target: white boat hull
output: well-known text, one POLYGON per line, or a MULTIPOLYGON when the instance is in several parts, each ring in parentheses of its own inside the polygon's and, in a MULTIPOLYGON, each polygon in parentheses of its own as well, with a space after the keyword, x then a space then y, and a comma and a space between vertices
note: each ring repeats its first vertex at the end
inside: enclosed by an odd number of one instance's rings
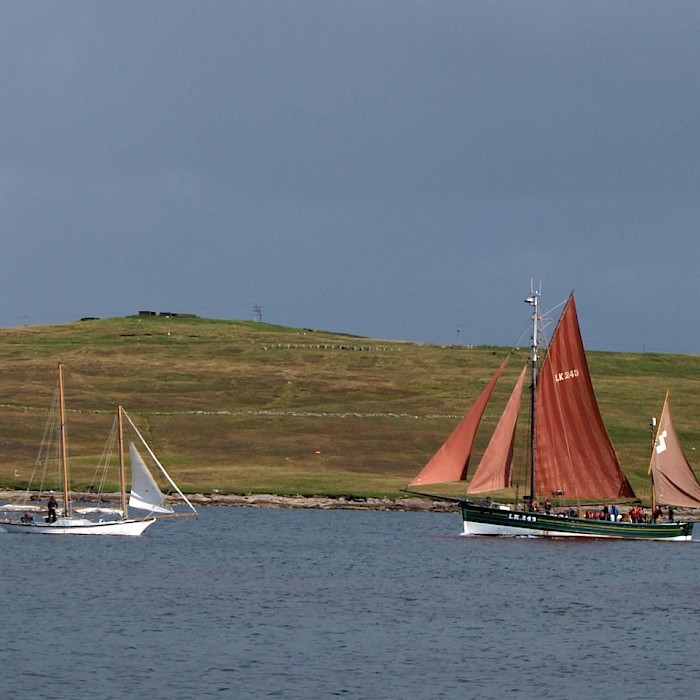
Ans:
POLYGON ((647 523, 616 522, 565 516, 549 515, 544 513, 513 510, 496 506, 481 505, 464 501, 461 505, 464 526, 463 535, 527 537, 573 537, 673 541, 692 541, 693 522, 647 523))
POLYGON ((156 518, 94 522, 84 518, 59 518, 53 523, 38 522, 24 523, 16 521, 1 521, 0 526, 6 533, 66 535, 94 535, 127 536, 135 537, 142 535, 145 530, 156 521, 156 518))
MULTIPOLYGON (((522 529, 464 521, 463 536, 490 536, 513 537, 554 537, 563 538, 567 537, 586 538, 601 538, 620 539, 621 535, 617 533, 610 534, 594 533, 586 533, 552 529, 545 530, 536 528, 522 529)), ((692 541, 692 535, 682 535, 657 538, 664 541, 692 541)), ((654 538, 638 538, 642 539, 656 539, 654 538)))
POLYGON ((533 528, 523 532, 522 528, 517 528, 466 521, 464 521, 464 529, 463 534, 466 536, 501 536, 505 537, 514 536, 521 536, 541 537, 546 535, 545 531, 533 528))

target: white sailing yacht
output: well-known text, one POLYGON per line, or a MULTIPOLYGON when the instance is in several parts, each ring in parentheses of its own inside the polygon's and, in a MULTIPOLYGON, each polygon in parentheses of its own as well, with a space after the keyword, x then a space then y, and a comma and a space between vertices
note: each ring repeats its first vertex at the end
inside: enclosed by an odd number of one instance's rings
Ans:
MULTIPOLYGON (((197 515, 196 509, 169 475, 122 406, 118 406, 114 430, 117 436, 119 461, 120 508, 92 507, 75 507, 70 487, 70 465, 68 455, 63 375, 63 365, 58 363, 58 383, 55 403, 58 409, 58 458, 63 498, 63 504, 50 507, 44 517, 44 510, 37 510, 36 502, 30 499, 29 489, 24 504, 8 504, 0 508, 8 513, 8 517, 0 521, 0 528, 10 533, 40 534, 139 536, 159 519, 170 518, 193 517, 197 515), (176 512, 159 488, 145 461, 136 446, 134 439, 138 441, 186 509, 184 512, 176 512), (134 437, 127 442, 131 465, 131 484, 130 493, 127 498, 126 486, 127 482, 125 455, 125 426, 134 437), (141 515, 131 515, 130 511, 140 511, 141 515)), ((45 468, 46 460, 39 457, 36 465, 45 468)))

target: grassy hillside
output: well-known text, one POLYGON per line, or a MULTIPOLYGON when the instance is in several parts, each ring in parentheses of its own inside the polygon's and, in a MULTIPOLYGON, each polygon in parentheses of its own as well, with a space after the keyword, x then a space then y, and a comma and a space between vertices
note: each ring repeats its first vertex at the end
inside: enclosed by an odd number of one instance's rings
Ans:
MULTIPOLYGON (((21 488, 30 476, 56 381, 56 364, 64 362, 71 460, 76 488, 89 482, 111 425, 113 407, 122 402, 164 463, 186 491, 240 493, 397 495, 439 446, 508 352, 499 348, 442 347, 388 342, 246 322, 215 321, 192 318, 132 317, 0 330, 0 485, 21 488)), ((648 496, 646 473, 650 446, 649 417, 660 412, 666 388, 671 388, 673 417, 692 465, 700 471, 700 356, 590 353, 589 360, 605 421, 624 467, 640 497, 648 496)), ((502 405, 528 353, 517 350, 496 401, 502 405)), ((498 416, 496 406, 487 414, 481 444, 498 416)))

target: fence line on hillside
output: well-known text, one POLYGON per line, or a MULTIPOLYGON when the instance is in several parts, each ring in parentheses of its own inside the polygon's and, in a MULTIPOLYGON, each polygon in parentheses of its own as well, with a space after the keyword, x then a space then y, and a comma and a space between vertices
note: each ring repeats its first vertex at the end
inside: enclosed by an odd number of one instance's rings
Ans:
MULTIPOLYGON (((244 410, 237 411, 221 410, 199 410, 171 411, 142 411, 142 415, 167 416, 205 415, 218 416, 268 416, 275 417, 279 416, 325 418, 405 418, 426 420, 457 419, 462 416, 454 414, 434 414, 420 415, 407 413, 385 412, 362 413, 358 412, 326 412, 304 411, 244 410)), ((9 404, 0 404, 0 409, 5 409, 24 412, 48 413, 48 409, 44 407, 21 406, 9 404)), ((110 415, 115 411, 98 409, 90 410, 83 410, 67 408, 68 413, 83 415, 89 414, 100 415, 104 414, 110 415)), ((137 416, 139 411, 133 411, 137 416)))

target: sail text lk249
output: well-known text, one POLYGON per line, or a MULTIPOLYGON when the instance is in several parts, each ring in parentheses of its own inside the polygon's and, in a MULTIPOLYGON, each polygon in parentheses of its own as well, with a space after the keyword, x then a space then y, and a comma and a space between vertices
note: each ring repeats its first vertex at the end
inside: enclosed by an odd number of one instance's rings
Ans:
MULTIPOLYGON (((504 411, 463 498, 437 496, 460 502, 465 534, 474 535, 593 537, 690 541, 692 534, 693 522, 663 522, 656 517, 648 522, 633 522, 615 515, 606 519, 580 517, 578 503, 631 503, 637 498, 621 467, 603 422, 593 388, 582 340, 573 293, 569 298, 544 356, 540 362, 540 319, 538 309, 539 293, 534 293, 526 300, 532 307, 533 330, 530 363, 522 371, 504 411), (530 370, 529 491, 524 507, 514 508, 489 501, 474 500, 474 495, 502 490, 512 487, 514 443, 521 400, 528 368, 530 370), (568 506, 558 513, 540 508, 539 501, 552 499, 568 506)), ((682 450, 671 421, 667 395, 650 466, 654 503, 689 508, 700 508, 700 485, 682 450)), ((478 428, 492 394, 505 368, 506 359, 460 423, 407 489, 413 491, 433 484, 466 480, 478 428)))

